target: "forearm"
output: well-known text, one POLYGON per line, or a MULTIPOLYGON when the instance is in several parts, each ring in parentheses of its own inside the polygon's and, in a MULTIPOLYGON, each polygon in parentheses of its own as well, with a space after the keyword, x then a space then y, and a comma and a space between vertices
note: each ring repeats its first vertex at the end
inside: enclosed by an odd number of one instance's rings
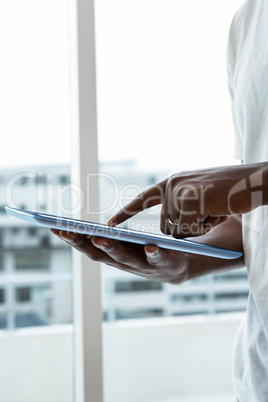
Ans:
MULTIPOLYGON (((215 227, 208 233, 195 239, 197 241, 202 243, 243 252, 242 239, 242 227, 241 223, 237 217, 229 217, 227 221, 215 227)), ((213 273, 217 273, 244 267, 244 260, 243 256, 240 258, 232 260, 221 259, 193 254, 187 254, 187 280, 213 273)))

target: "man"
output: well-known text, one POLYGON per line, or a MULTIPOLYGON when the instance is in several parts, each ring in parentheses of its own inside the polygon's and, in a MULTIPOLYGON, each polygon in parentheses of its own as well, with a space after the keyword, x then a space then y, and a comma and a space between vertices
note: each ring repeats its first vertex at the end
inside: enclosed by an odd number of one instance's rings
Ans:
POLYGON ((237 260, 224 260, 169 250, 160 249, 155 246, 138 246, 110 240, 79 235, 52 230, 54 233, 91 258, 152 280, 176 284, 180 284, 190 279, 214 272, 238 268, 246 264, 250 286, 247 315, 241 326, 237 337, 234 358, 233 379, 235 392, 240 402, 254 401, 259 402, 268 401, 268 246, 268 85, 268 0, 247 0, 235 16, 230 31, 228 50, 228 72, 236 139, 236 157, 243 161, 243 165, 237 166, 221 167, 177 174, 162 182, 143 193, 107 222, 113 227, 146 208, 161 203, 161 230, 178 238, 197 236, 199 242, 244 252, 244 256, 237 260))

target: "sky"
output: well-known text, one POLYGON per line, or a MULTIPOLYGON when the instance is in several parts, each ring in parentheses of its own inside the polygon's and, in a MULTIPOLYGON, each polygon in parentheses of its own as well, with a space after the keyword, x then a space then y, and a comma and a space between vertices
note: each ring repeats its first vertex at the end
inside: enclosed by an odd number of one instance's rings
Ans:
MULTIPOLYGON (((226 47, 229 27, 234 14, 243 1, 229 0, 222 2, 194 0, 190 2, 181 0, 132 0, 97 0, 96 7, 97 105, 98 109, 99 153, 100 160, 137 160, 138 169, 177 171, 234 163, 233 154, 233 131, 230 100, 227 88, 226 65, 226 47)), ((0 150, 0 167, 58 164, 69 164, 71 157, 70 101, 68 23, 68 9, 66 0, 48 0, 44 2, 33 0, 14 0, 0 3, 0 45, 1 53, 0 80, 0 98, 2 146, 0 150)))

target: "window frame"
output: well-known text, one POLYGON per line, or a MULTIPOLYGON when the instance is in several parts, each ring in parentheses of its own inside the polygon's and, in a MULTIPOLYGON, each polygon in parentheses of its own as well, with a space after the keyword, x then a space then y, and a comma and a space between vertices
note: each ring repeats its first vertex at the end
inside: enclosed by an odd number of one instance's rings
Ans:
MULTIPOLYGON (((98 169, 97 124, 96 93, 96 67, 95 44, 95 23, 94 0, 69 0, 70 54, 70 80, 72 153, 71 166, 71 183, 75 183, 80 189, 79 206, 75 215, 76 219, 89 220, 98 220, 95 213, 93 217, 87 211, 87 204, 82 202, 87 196, 87 175, 92 173, 97 175, 98 169)), ((92 261, 73 249, 73 283, 74 299, 73 303, 74 321, 74 378, 74 400, 78 402, 93 401, 103 402, 102 344, 102 318, 101 295, 101 277, 100 264, 92 261)), ((90 205, 93 211, 98 211, 98 185, 97 180, 90 188, 91 194, 90 205)))

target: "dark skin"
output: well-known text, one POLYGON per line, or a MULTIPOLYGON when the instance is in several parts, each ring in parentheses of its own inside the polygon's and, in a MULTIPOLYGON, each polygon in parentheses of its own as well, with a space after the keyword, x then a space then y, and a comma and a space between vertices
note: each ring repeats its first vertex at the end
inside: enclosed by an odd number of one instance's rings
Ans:
MULTIPOLYGON (((181 284, 186 281, 202 275, 243 267, 244 263, 243 257, 235 260, 229 260, 214 258, 193 254, 188 254, 181 252, 159 248, 155 246, 144 246, 97 237, 93 237, 52 229, 51 232, 84 254, 92 260, 101 262, 119 269, 145 278, 154 281, 173 284, 181 284)), ((199 237, 198 241, 203 243, 232 249, 238 251, 242 251, 242 237, 241 224, 236 220, 231 217, 220 225, 216 226, 207 234, 199 237)))
POLYGON ((261 163, 236 166, 219 167, 185 172, 174 175, 152 187, 137 197, 115 215, 109 219, 108 224, 112 226, 118 225, 127 219, 149 207, 162 203, 160 226, 163 233, 170 234, 176 238, 199 236, 209 232, 213 227, 224 222, 228 216, 235 216, 244 214, 264 205, 268 205, 268 163, 261 163))
MULTIPOLYGON (((238 166, 221 167, 181 173, 173 176, 153 187, 140 195, 108 221, 109 226, 115 226, 145 209, 158 204, 162 204, 161 219, 161 228, 164 234, 171 234, 177 238, 198 236, 197 241, 203 243, 243 252, 242 239, 242 228, 240 216, 261 206, 268 205, 268 183, 267 162, 254 164, 238 166)), ((124 271, 132 273, 151 280, 174 284, 181 284, 188 280, 207 274, 239 268, 244 266, 243 257, 233 260, 227 260, 162 249, 155 246, 143 246, 101 238, 87 236, 51 229, 53 233, 93 260, 102 262, 124 271)))

